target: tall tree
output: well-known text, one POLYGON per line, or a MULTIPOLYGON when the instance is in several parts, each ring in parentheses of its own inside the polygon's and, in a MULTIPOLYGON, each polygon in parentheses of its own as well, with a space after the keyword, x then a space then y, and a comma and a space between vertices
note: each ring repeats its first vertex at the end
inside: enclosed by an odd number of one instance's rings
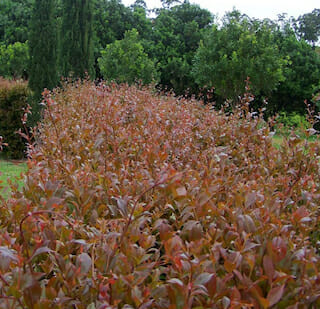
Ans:
POLYGON ((194 5, 186 1, 180 5, 177 5, 169 9, 160 9, 159 14, 154 21, 153 30, 154 49, 150 52, 151 57, 158 60, 160 69, 160 84, 165 87, 172 88, 176 94, 185 94, 186 90, 196 91, 196 85, 193 77, 191 74, 193 58, 196 52, 203 34, 204 30, 210 26, 213 20, 211 13, 205 9, 201 9, 199 5, 194 5))
POLYGON ((283 111, 305 113, 305 106, 304 102, 306 99, 309 103, 314 95, 320 88, 320 55, 304 40, 298 40, 296 35, 292 29, 290 20, 282 20, 281 25, 280 22, 274 32, 275 41, 279 48, 280 54, 288 59, 283 71, 285 79, 280 83, 269 99, 268 109, 272 111, 283 111))
POLYGON ((17 42, 24 43, 28 38, 28 27, 30 20, 35 0, 0 0, 0 42, 7 44, 5 45, 13 44, 17 42))
POLYGON ((63 10, 61 36, 60 57, 61 73, 66 77, 70 75, 76 78, 84 78, 87 74, 94 79, 94 60, 93 37, 93 0, 62 0, 63 10))
POLYGON ((299 17, 296 22, 296 30, 299 36, 308 42, 312 44, 315 49, 315 43, 319 40, 320 34, 320 9, 315 9, 310 13, 309 13, 299 16, 299 17))
POLYGON ((219 29, 216 25, 207 34, 204 40, 202 41, 194 59, 193 74, 199 86, 210 86, 215 87, 216 94, 222 99, 232 99, 237 100, 238 96, 244 92, 245 86, 245 81, 249 75, 252 85, 252 90, 255 95, 269 96, 283 78, 283 67, 285 64, 285 60, 280 54, 268 22, 253 20, 237 11, 233 11, 225 16, 222 27, 219 29))
POLYGON ((55 14, 56 0, 35 0, 30 26, 29 39, 29 50, 30 54, 29 71, 29 85, 36 98, 39 98, 44 88, 50 89, 56 86, 58 81, 57 74, 57 32, 55 18, 55 14))

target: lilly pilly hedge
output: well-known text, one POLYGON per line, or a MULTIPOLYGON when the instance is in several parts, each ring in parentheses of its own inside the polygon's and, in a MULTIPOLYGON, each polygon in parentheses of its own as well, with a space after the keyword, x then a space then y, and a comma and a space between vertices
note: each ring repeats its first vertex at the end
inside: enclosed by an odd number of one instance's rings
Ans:
POLYGON ((21 192, 14 187, 12 197, 8 201, 3 200, 0 215, 0 308, 272 308, 320 308, 319 203, 320 198, 319 159, 319 144, 291 135, 278 150, 273 147, 269 130, 261 118, 249 112, 249 95, 245 96, 240 107, 228 114, 211 110, 199 102, 154 94, 151 90, 117 85, 95 85, 89 82, 66 84, 64 89, 44 94, 46 109, 43 122, 37 130, 36 141, 30 148, 29 170, 25 177, 25 185, 21 192))

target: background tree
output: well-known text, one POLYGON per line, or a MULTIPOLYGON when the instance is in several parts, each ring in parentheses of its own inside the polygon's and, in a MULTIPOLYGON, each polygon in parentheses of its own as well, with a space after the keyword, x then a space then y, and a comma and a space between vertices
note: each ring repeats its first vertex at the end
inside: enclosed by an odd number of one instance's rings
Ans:
POLYGON ((133 28, 133 16, 132 12, 129 7, 122 4, 120 0, 96 0, 94 11, 94 26, 99 47, 104 48, 108 44, 112 43, 116 40, 120 40, 124 38, 124 32, 133 28))
POLYGON ((7 45, 3 44, 0 44, 0 76, 10 79, 12 78, 17 79, 24 78, 22 79, 27 79, 28 73, 29 51, 27 43, 15 42, 17 43, 7 45))
POLYGON ((193 74, 200 88, 204 86, 214 87, 221 99, 232 99, 236 100, 244 91, 245 87, 245 80, 250 77, 253 93, 259 96, 270 95, 283 78, 283 74, 282 69, 285 61, 279 52, 278 47, 274 42, 273 34, 267 21, 251 20, 246 16, 237 11, 233 11, 225 16, 220 30, 215 24, 210 31, 208 31, 195 56, 194 61, 193 74))
POLYGON ((184 94, 187 89, 191 90, 192 92, 196 92, 196 85, 193 76, 191 75, 192 63, 193 58, 202 37, 203 30, 207 28, 213 21, 211 13, 197 5, 190 4, 189 2, 184 2, 183 4, 175 6, 170 9, 161 9, 158 15, 154 21, 153 34, 154 48, 151 56, 159 62, 160 72, 160 84, 165 87, 172 88, 178 94, 184 94))
POLYGON ((106 80, 112 80, 121 83, 125 82, 132 84, 141 80, 145 84, 151 83, 153 81, 157 78, 157 71, 154 63, 144 51, 143 46, 139 40, 139 35, 137 29, 133 29, 126 32, 123 40, 118 40, 111 44, 107 45, 106 50, 102 51, 102 55, 98 60, 101 73, 106 80))
POLYGON ((304 101, 306 100, 310 102, 314 93, 316 92, 320 85, 320 57, 305 40, 298 40, 291 25, 289 20, 283 20, 278 22, 275 31, 275 38, 276 42, 279 47, 280 54, 288 59, 285 67, 283 71, 285 80, 281 81, 277 88, 269 99, 269 106, 270 112, 283 111, 305 113, 305 106, 304 101))
POLYGON ((63 13, 62 20, 61 37, 60 56, 61 74, 66 77, 71 75, 76 78, 83 78, 88 74, 91 78, 95 78, 94 65, 93 26, 93 2, 90 0, 62 0, 63 13))
POLYGON ((138 30, 141 43, 148 55, 153 46, 152 39, 152 24, 151 19, 147 17, 147 8, 146 3, 142 0, 138 0, 132 5, 129 8, 122 4, 120 0, 96 0, 94 12, 95 17, 94 20, 94 25, 96 37, 95 38, 95 62, 96 76, 101 77, 97 63, 97 59, 101 56, 101 51, 105 49, 107 45, 112 43, 118 40, 122 40, 126 31, 135 28, 138 30))
POLYGON ((299 16, 299 17, 296 21, 295 27, 299 37, 305 40, 310 43, 315 47, 316 42, 319 40, 320 34, 320 9, 315 9, 310 13, 309 13, 299 16))
POLYGON ((55 20, 55 14, 56 0, 35 0, 32 17, 30 25, 29 40, 30 59, 29 72, 29 86, 34 93, 35 97, 39 98, 44 88, 52 89, 53 87, 57 86, 58 77, 57 72, 57 32, 55 20))
POLYGON ((0 0, 0 42, 7 44, 5 45, 13 44, 17 42, 24 43, 28 38, 28 27, 31 17, 33 5, 35 0, 0 0))

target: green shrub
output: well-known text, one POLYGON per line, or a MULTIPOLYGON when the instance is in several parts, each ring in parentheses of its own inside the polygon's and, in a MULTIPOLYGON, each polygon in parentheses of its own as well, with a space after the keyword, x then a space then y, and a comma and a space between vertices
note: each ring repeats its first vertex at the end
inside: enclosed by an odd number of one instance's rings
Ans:
POLYGON ((306 116, 295 112, 292 113, 280 112, 277 118, 277 130, 282 134, 288 135, 293 130, 301 134, 304 134, 305 130, 307 130, 310 126, 309 122, 307 121, 306 116))
POLYGON ((13 190, 13 196, 4 204, 0 214, 0 308, 199 308, 320 308, 320 259, 316 231, 320 223, 319 208, 320 185, 319 162, 320 150, 317 143, 306 141, 292 135, 279 150, 273 147, 268 126, 260 126, 263 120, 243 108, 235 109, 233 113, 216 112, 196 101, 156 95, 146 89, 114 85, 106 86, 85 82, 66 86, 64 90, 45 95, 46 111, 37 136, 37 145, 32 150, 23 191, 13 190))
POLYGON ((28 69, 29 56, 28 43, 17 42, 9 45, 0 44, 0 76, 7 78, 26 78, 28 69))
POLYGON ((5 142, 9 144, 3 151, 4 156, 13 159, 20 159, 24 157, 24 153, 26 149, 25 141, 23 139, 17 132, 18 130, 22 128, 22 123, 21 119, 23 115, 23 110, 26 106, 29 93, 28 87, 26 82, 18 81, 11 81, 5 80, 0 78, 0 135, 3 136, 5 142))

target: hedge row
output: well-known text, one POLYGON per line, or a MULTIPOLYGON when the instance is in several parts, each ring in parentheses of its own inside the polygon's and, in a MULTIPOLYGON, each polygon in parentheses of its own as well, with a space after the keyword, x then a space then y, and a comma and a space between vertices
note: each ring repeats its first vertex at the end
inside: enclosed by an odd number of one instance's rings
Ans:
POLYGON ((257 308, 320 308, 319 206, 320 190, 319 155, 319 143, 302 140, 293 134, 279 150, 273 147, 270 131, 261 118, 248 111, 249 95, 244 98, 242 106, 229 115, 214 111, 196 101, 156 95, 147 89, 115 85, 107 86, 85 82, 69 85, 45 97, 47 107, 43 122, 39 129, 22 192, 13 188, 14 194, 3 206, 0 215, 0 308, 257 308))
POLYGON ((25 140, 16 132, 23 127, 21 119, 23 116, 23 109, 26 108, 29 94, 28 86, 26 82, 18 81, 10 81, 0 78, 0 134, 4 139, 8 146, 4 148, 4 155, 12 159, 20 159, 24 157, 26 148, 25 140))

